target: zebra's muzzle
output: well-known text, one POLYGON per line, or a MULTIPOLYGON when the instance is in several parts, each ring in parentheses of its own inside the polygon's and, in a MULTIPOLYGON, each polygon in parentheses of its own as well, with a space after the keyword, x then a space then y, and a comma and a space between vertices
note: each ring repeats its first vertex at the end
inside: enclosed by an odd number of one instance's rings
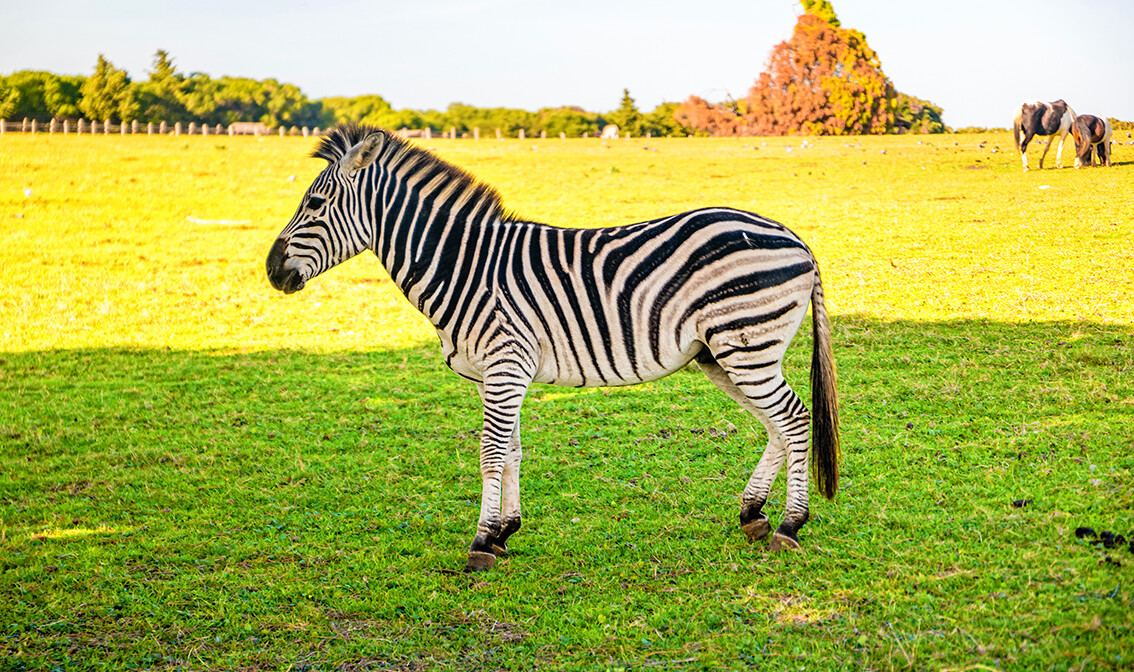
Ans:
POLYGON ((301 290, 304 286, 305 282, 297 269, 288 269, 284 266, 287 259, 286 249, 288 244, 280 237, 274 243, 267 258, 266 267, 268 278, 273 288, 288 294, 301 290))

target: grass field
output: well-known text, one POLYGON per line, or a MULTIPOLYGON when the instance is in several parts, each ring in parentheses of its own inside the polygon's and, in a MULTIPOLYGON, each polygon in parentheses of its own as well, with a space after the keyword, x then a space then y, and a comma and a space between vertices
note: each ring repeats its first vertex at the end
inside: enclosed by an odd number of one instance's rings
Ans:
MULTIPOLYGON (((535 220, 581 226, 613 225, 712 204, 740 207, 780 220, 804 236, 819 258, 835 331, 843 420, 842 490, 831 503, 814 494, 802 552, 777 554, 746 543, 737 523, 738 497, 765 441, 762 430, 693 368, 644 387, 597 390, 534 387, 525 405, 524 529, 509 542, 513 552, 486 575, 461 574, 480 504, 477 453, 480 414, 475 389, 444 369, 430 325, 405 302, 372 256, 350 261, 288 297, 269 288, 263 257, 323 162, 306 158, 312 139, 8 136, 0 138, 0 217, 7 249, 0 288, 0 669, 423 669, 1108 670, 1134 667, 1134 554, 1075 539, 1078 525, 1134 536, 1134 147, 1119 146, 1112 169, 1021 171, 1008 134, 980 135, 794 139, 433 141, 428 146, 499 188, 510 208, 535 220)), ((806 400, 810 343, 803 332, 789 354, 786 375, 806 400)), ((782 478, 769 505, 773 520, 783 508, 782 478)))

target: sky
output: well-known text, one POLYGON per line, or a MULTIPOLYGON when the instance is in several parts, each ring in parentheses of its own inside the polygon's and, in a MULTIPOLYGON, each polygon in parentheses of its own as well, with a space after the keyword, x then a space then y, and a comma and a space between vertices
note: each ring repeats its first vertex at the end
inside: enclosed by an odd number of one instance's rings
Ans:
MULTIPOLYGON (((0 0, 0 75, 26 69, 90 75, 100 53, 135 80, 148 78, 157 49, 169 51, 179 72, 275 79, 297 85, 310 98, 379 94, 396 108, 443 109, 455 101, 479 107, 539 108, 575 105, 593 112, 613 111, 627 88, 642 112, 696 95, 711 101, 743 97, 765 66, 772 47, 790 36, 801 7, 797 0, 628 1, 586 0, 553 3, 530 0, 217 1, 52 0, 45 4, 19 0, 0 0)), ((1014 109, 1024 100, 1066 100, 1077 113, 1134 120, 1134 0, 953 0, 946 2, 879 0, 831 0, 843 26, 863 32, 896 89, 942 106, 947 126, 1009 127, 1014 109)))

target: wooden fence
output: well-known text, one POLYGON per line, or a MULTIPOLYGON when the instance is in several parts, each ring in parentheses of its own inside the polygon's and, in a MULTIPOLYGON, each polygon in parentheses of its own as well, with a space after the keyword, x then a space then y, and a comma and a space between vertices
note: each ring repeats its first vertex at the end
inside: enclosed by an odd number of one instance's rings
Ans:
MULTIPOLYGON (((90 135, 126 135, 137 134, 221 136, 251 135, 258 136, 318 136, 322 133, 320 127, 281 126, 273 129, 262 123, 250 122, 236 122, 228 126, 177 122, 170 124, 164 121, 141 124, 137 121, 116 124, 109 120, 101 122, 82 119, 76 120, 52 120, 47 123, 26 119, 19 121, 0 120, 0 136, 10 133, 34 133, 90 135)), ((431 129, 414 129, 402 128, 396 132, 403 138, 418 138, 429 140, 436 138, 449 139, 481 139, 481 128, 475 128, 470 132, 459 133, 455 127, 435 136, 431 129)), ((510 137, 525 139, 525 131, 521 129, 513 136, 497 128, 494 135, 498 140, 510 137)), ((541 131, 539 137, 544 140, 547 136, 546 131, 541 131)), ((566 134, 560 133, 559 138, 566 139, 566 134)), ((581 137, 586 138, 591 134, 583 133, 581 137)))
POLYGON ((144 134, 149 135, 199 135, 203 136, 218 135, 252 135, 307 136, 320 134, 319 128, 281 126, 273 129, 262 123, 238 122, 228 126, 178 122, 172 123, 163 122, 142 124, 137 121, 118 124, 108 120, 102 122, 91 120, 52 120, 48 123, 25 119, 21 121, 10 121, 0 120, 0 136, 9 133, 28 133, 110 135, 144 134))

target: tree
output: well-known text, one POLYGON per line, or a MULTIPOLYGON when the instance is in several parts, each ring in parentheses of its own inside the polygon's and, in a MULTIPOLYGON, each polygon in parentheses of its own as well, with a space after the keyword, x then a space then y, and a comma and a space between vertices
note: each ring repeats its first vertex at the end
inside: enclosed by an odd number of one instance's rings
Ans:
POLYGON ((393 112, 392 106, 381 95, 370 94, 350 98, 340 97, 324 98, 319 101, 322 105, 325 112, 330 115, 332 123, 362 123, 380 126, 384 126, 383 120, 393 112))
POLYGON ((682 104, 672 102, 662 102, 653 111, 643 116, 641 127, 642 133, 657 137, 680 137, 689 135, 693 130, 689 127, 682 124, 677 120, 675 114, 682 104))
POLYGON ((618 109, 608 115, 610 123, 616 124, 619 128, 620 133, 636 136, 641 135, 641 128, 642 116, 636 106, 635 101, 630 95, 628 89, 624 89, 622 98, 618 109))
POLYGON ((49 116, 53 118, 77 118, 80 113, 79 106, 82 85, 85 81, 84 77, 52 75, 43 81, 44 101, 49 116))
POLYGON ((160 49, 154 53, 153 68, 147 81, 138 84, 137 95, 140 111, 140 121, 152 122, 184 120, 188 115, 185 105, 187 82, 185 76, 177 72, 172 59, 167 51, 160 49))
POLYGON ((886 133, 894 124, 893 109, 895 94, 892 84, 882 71, 878 57, 869 47, 861 32, 840 28, 829 2, 802 0, 804 5, 824 14, 806 11, 799 17, 791 39, 774 47, 767 66, 748 95, 746 121, 756 135, 783 135, 791 133, 824 134, 886 133))
POLYGON ((715 137, 730 137, 744 134, 745 120, 738 115, 734 107, 726 104, 711 104, 697 96, 691 96, 673 112, 673 117, 678 124, 691 130, 695 135, 715 137))
POLYGON ((895 114, 895 130, 900 132, 919 133, 942 133, 946 130, 942 118, 942 108, 934 105, 929 101, 925 100, 899 92, 896 97, 895 114))
POLYGON ((99 54, 94 74, 85 81, 81 88, 80 111, 89 118, 96 120, 109 120, 119 122, 136 118, 139 108, 130 80, 125 70, 116 69, 103 55, 99 54))
POLYGON ((568 137, 581 137, 584 133, 595 134, 599 129, 598 115, 576 107, 561 107, 559 108, 545 108, 538 111, 539 118, 538 127, 550 136, 558 136, 561 132, 568 137))
POLYGON ((26 118, 46 122, 54 118, 74 118, 79 116, 80 91, 85 78, 74 76, 63 76, 41 71, 19 71, 7 76, 0 76, 0 118, 13 119, 26 118))
MULTIPOLYGON (((216 118, 221 86, 218 82, 205 73, 193 72, 186 79, 181 100, 190 118, 200 120, 206 123, 221 123, 216 118)), ((238 118, 235 120, 252 121, 252 118, 238 118)))
POLYGON ((839 28, 841 24, 837 17, 829 0, 801 0, 801 4, 806 12, 821 18, 834 28, 839 28))
POLYGON ((312 103, 296 84, 281 83, 274 79, 266 79, 259 83, 264 93, 263 98, 266 114, 261 120, 271 126, 314 126, 322 123, 321 115, 322 107, 312 103))

